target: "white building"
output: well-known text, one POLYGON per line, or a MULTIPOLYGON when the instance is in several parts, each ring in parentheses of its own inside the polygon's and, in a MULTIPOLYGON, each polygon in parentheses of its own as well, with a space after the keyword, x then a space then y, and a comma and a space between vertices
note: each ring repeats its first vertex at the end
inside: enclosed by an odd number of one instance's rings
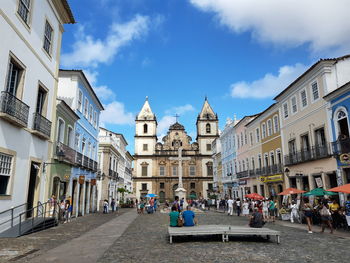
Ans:
MULTIPOLYGON (((26 0, 7 0, 0 2, 0 22, 1 34, 0 57, 0 89, 1 93, 0 106, 0 211, 19 206, 15 213, 35 207, 38 201, 46 202, 45 191, 46 178, 43 167, 47 160, 51 145, 49 139, 55 117, 57 83, 63 25, 67 23, 75 23, 72 13, 66 0, 42 0, 38 1, 26 0)), ((26 216, 32 216, 31 210, 26 216)))

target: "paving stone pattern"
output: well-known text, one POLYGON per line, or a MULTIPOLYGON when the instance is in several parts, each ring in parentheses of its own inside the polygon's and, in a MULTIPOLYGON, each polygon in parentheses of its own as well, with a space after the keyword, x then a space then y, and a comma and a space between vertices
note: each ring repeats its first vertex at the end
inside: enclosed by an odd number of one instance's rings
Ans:
MULTIPOLYGON (((61 224, 56 227, 17 238, 0 238, 0 262, 27 262, 38 255, 45 254, 45 252, 79 236, 113 219, 117 216, 117 213, 104 214, 100 213, 95 213, 73 219, 71 223, 61 224)), ((120 215, 131 210, 127 209, 121 209, 118 213, 120 215)))
MULTIPOLYGON (((268 223, 267 227, 280 231, 282 233, 280 245, 276 244, 275 240, 268 241, 263 238, 255 237, 230 237, 230 241, 226 243, 221 242, 221 236, 215 237, 174 237, 174 243, 170 244, 167 236, 168 218, 168 214, 141 214, 128 228, 124 233, 105 253, 99 260, 100 263, 109 262, 202 262, 243 262, 256 263, 261 262, 268 263, 281 262, 285 263, 294 262, 302 263, 307 262, 315 262, 319 263, 326 262, 349 262, 350 254, 350 238, 343 238, 325 233, 318 233, 308 234, 305 225, 305 229, 292 228, 278 224, 268 223)), ((224 214, 210 211, 203 214, 198 215, 199 224, 220 224, 247 225, 248 219, 243 217, 231 216, 224 214)))

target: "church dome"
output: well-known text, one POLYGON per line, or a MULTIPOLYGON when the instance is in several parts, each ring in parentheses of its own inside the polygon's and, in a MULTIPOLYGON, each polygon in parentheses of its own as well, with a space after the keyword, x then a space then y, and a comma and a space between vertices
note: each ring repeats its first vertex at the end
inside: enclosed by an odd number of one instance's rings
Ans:
POLYGON ((174 124, 170 126, 169 130, 184 130, 184 126, 177 122, 175 123, 174 124))

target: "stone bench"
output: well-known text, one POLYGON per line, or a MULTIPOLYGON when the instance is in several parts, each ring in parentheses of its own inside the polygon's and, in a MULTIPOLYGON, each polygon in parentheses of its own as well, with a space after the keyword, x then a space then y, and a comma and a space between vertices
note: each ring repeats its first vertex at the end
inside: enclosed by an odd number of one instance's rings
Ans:
POLYGON ((172 236, 191 236, 222 235, 222 241, 225 242, 229 241, 229 236, 266 236, 269 240, 270 236, 276 236, 277 243, 280 244, 280 231, 273 230, 266 228, 254 228, 242 226, 224 225, 198 225, 200 226, 186 227, 168 227, 168 232, 170 240, 170 243, 172 243, 172 236))

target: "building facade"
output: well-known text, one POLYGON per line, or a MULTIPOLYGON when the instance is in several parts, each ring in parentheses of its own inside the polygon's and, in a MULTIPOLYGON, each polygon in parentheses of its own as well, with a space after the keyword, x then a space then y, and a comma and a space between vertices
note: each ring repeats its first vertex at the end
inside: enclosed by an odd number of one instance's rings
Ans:
POLYGON ((213 162, 213 189, 218 199, 219 198, 220 199, 225 197, 223 182, 222 177, 222 156, 220 138, 213 140, 212 144, 213 156, 212 154, 213 162))
MULTIPOLYGON (((0 108, 0 211, 8 209, 12 207, 21 206, 17 211, 21 211, 35 207, 38 201, 46 201, 45 190, 47 181, 43 168, 52 146, 49 141, 51 133, 54 129, 52 122, 55 118, 57 82, 63 24, 75 22, 67 1, 45 0, 34 6, 33 1, 1 1, 0 8, 1 45, 0 50, 0 89, 1 93, 0 108)), ((26 216, 32 216, 31 211, 26 216)))
POLYGON ((97 163, 98 142, 99 124, 99 117, 103 107, 90 84, 81 70, 60 70, 59 79, 58 98, 65 101, 71 108, 79 118, 75 125, 74 138, 76 157, 76 165, 72 169, 69 187, 69 192, 72 200, 73 208, 73 215, 78 216, 97 210, 97 194, 96 187, 97 163))
POLYGON ((177 122, 169 127, 167 135, 162 138, 162 142, 157 142, 157 138, 156 134, 157 124, 156 116, 152 111, 147 98, 136 120, 134 180, 134 191, 138 199, 149 193, 153 193, 158 195, 161 202, 168 200, 174 200, 175 196, 175 190, 178 186, 178 162, 170 160, 169 157, 177 157, 179 147, 183 147, 182 155, 186 157, 190 157, 190 161, 183 161, 183 181, 184 187, 187 191, 187 198, 207 198, 209 193, 213 191, 213 174, 212 143, 218 136, 218 120, 217 116, 214 112, 206 99, 196 122, 197 130, 197 136, 196 141, 192 142, 192 138, 188 136, 183 125, 177 122))

